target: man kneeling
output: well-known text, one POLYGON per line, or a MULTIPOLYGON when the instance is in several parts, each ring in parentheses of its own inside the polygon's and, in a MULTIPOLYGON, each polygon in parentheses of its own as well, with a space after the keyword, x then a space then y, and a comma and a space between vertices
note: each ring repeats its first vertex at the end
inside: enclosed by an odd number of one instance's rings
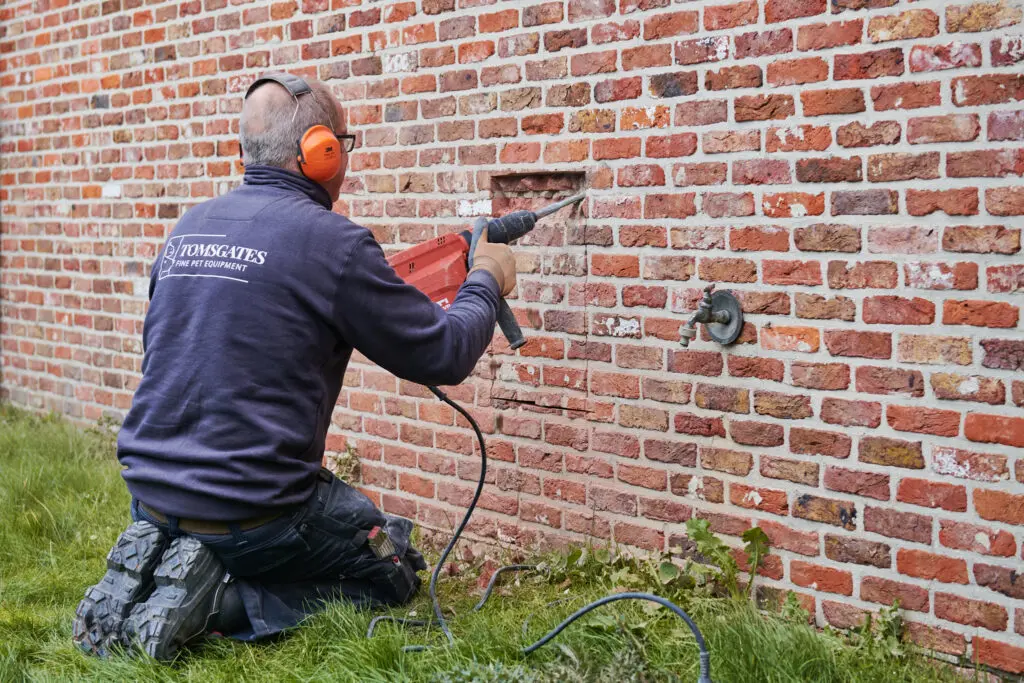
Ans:
POLYGON ((515 284, 514 258, 507 246, 479 242, 471 273, 447 312, 397 277, 371 233, 331 210, 340 193, 355 136, 347 133, 344 109, 325 86, 282 73, 257 80, 246 94, 240 121, 241 148, 246 169, 241 187, 189 209, 170 235, 152 269, 143 338, 143 375, 118 438, 118 456, 131 497, 132 522, 108 555, 106 576, 87 591, 73 622, 73 639, 86 652, 104 656, 117 644, 138 648, 158 659, 171 659, 185 642, 211 631, 246 641, 271 636, 293 626, 331 599, 340 597, 367 606, 403 604, 415 594, 425 562, 409 541, 412 521, 382 513, 364 496, 321 467, 328 427, 353 348, 400 378, 423 384, 457 384, 467 377, 491 340, 499 301, 515 284))

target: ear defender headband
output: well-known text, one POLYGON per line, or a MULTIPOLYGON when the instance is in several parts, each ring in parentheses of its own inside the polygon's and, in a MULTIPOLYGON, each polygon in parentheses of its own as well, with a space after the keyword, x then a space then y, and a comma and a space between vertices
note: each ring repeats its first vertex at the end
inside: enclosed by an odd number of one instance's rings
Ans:
MULTIPOLYGON (((340 169, 341 159, 341 144, 337 137, 327 126, 315 125, 308 129, 297 142, 297 161, 301 172, 312 181, 319 183, 325 182, 336 176, 340 169)), ((275 82, 287 89, 294 99, 307 94, 312 96, 312 89, 301 77, 285 73, 271 73, 263 76, 252 83, 245 94, 245 98, 262 85, 268 82, 275 82)))

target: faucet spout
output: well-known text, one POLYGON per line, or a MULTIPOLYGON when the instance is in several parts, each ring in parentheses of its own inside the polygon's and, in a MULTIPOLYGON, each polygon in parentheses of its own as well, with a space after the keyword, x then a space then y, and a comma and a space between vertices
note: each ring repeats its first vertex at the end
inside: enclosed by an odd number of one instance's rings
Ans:
POLYGON ((680 329, 680 344, 686 348, 697 335, 697 324, 704 324, 711 339, 722 344, 731 344, 738 338, 743 326, 743 317, 740 303, 733 294, 727 291, 715 292, 715 285, 711 284, 703 289, 703 296, 696 311, 680 329))

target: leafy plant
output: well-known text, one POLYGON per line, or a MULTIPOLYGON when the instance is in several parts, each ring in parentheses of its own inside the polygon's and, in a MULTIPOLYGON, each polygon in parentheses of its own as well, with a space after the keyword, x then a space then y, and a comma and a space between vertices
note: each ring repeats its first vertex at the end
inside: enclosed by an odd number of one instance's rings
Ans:
POLYGON ((852 632, 852 641, 866 656, 878 661, 894 658, 899 659, 904 657, 906 652, 902 637, 904 624, 899 607, 899 601, 897 598, 891 606, 883 607, 876 616, 869 612, 863 625, 852 632))
POLYGON ((351 484, 358 482, 360 474, 360 464, 358 453, 352 444, 346 444, 345 451, 338 453, 328 453, 326 458, 328 468, 341 480, 351 484))
POLYGON ((806 625, 810 618, 810 614, 802 605, 794 592, 788 591, 780 610, 780 616, 786 623, 801 624, 806 625))
POLYGON ((747 593, 748 599, 752 594, 756 572, 761 563, 762 559, 767 555, 770 545, 770 540, 763 530, 756 526, 749 529, 743 533, 742 539, 745 543, 744 549, 747 554, 750 574, 747 589, 747 593))

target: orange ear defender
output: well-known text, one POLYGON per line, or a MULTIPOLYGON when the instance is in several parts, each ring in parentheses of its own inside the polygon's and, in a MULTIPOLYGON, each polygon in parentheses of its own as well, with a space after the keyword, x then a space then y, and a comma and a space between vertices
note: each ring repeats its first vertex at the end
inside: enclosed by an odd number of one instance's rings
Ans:
MULTIPOLYGON (((333 132, 326 126, 317 125, 308 129, 297 142, 298 152, 297 159, 300 170, 306 177, 315 182, 322 183, 334 178, 340 169, 341 159, 341 143, 333 132)), ((301 78, 289 73, 271 73, 258 78, 247 90, 245 98, 261 85, 267 82, 275 82, 285 87, 295 99, 304 94, 312 94, 312 88, 301 78)))
POLYGON ((304 175, 315 182, 321 183, 329 180, 337 174, 340 168, 341 158, 340 151, 341 143, 330 129, 322 125, 318 125, 309 128, 298 143, 298 162, 300 169, 304 175))

